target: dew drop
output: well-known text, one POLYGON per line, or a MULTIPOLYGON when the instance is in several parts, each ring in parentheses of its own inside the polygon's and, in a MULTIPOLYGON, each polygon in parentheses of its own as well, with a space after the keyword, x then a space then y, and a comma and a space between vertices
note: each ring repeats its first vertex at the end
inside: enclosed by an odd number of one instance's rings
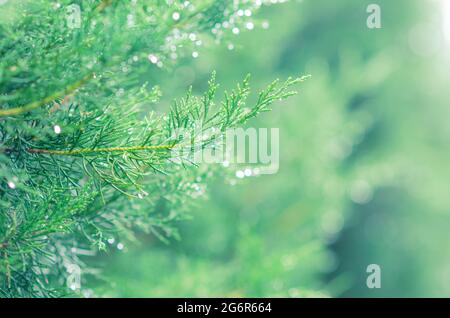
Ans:
POLYGON ((60 126, 59 125, 55 125, 53 128, 53 129, 56 134, 60 134, 62 130, 60 126))
POLYGON ((148 57, 149 61, 154 64, 158 63, 158 58, 153 54, 149 54, 148 57))
POLYGON ((178 12, 174 12, 172 15, 173 20, 178 21, 180 18, 180 13, 178 12))
POLYGON ((239 170, 237 171, 236 172, 236 177, 240 179, 244 178, 245 177, 245 173, 243 171, 239 170))

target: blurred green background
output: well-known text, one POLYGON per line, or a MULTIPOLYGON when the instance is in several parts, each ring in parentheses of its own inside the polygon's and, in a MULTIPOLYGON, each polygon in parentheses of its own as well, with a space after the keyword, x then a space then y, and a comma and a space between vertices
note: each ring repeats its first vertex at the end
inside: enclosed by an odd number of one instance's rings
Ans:
POLYGON ((280 128, 280 171, 276 174, 235 180, 231 177, 212 179, 208 189, 208 199, 198 199, 191 213, 192 219, 179 224, 181 240, 166 244, 153 237, 140 237, 141 244, 125 243, 125 248, 98 259, 103 268, 100 281, 92 282, 95 293, 100 296, 149 297, 201 296, 206 297, 274 297, 344 296, 373 297, 450 296, 450 147, 450 126, 447 122, 450 114, 450 14, 446 0, 383 0, 374 1, 352 0, 303 0, 266 8, 256 18, 270 23, 269 27, 247 31, 215 47, 202 49, 198 59, 187 60, 178 67, 158 76, 164 79, 161 86, 168 96, 182 96, 189 85, 201 92, 211 72, 216 69, 222 88, 230 88, 248 73, 252 73, 252 88, 261 88, 274 78, 309 74, 313 77, 301 85, 299 95, 282 103, 250 125, 280 128), (381 5, 382 29, 368 29, 366 7, 372 3, 381 5), (371 263, 379 264, 382 272, 380 289, 368 289, 366 267, 371 263))

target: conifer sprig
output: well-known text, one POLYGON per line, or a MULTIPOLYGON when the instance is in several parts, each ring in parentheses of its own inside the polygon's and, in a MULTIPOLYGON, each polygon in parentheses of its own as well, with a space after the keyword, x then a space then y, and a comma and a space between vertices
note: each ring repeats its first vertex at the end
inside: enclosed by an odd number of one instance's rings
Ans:
POLYGON ((185 97, 174 101, 170 109, 162 114, 153 110, 161 95, 155 70, 175 65, 180 57, 190 55, 202 37, 214 36, 218 38, 225 36, 224 21, 238 28, 246 22, 237 12, 241 9, 256 11, 265 1, 198 0, 193 3, 185 1, 79 1, 83 19, 79 28, 67 28, 65 9, 74 1, 24 0, 0 8, 0 14, 11 18, 0 20, 0 295, 6 297, 54 297, 83 289, 68 284, 76 267, 86 274, 92 270, 83 262, 83 256, 94 254, 96 250, 105 250, 110 239, 132 239, 136 230, 152 233, 163 240, 177 236, 175 223, 186 216, 186 212, 194 198, 203 194, 211 168, 199 167, 188 160, 194 149, 191 141, 182 140, 177 134, 178 129, 188 129, 199 148, 213 145, 222 138, 227 128, 243 124, 260 113, 267 111, 272 102, 292 96, 291 87, 303 79, 289 79, 284 82, 275 81, 262 91, 252 107, 245 105, 251 90, 248 77, 234 90, 226 94, 222 102, 217 103, 217 85, 213 75, 206 93, 197 97, 191 88, 185 97), (188 156, 174 157, 173 150, 184 149, 188 156), (203 134, 213 128, 215 133, 203 134))

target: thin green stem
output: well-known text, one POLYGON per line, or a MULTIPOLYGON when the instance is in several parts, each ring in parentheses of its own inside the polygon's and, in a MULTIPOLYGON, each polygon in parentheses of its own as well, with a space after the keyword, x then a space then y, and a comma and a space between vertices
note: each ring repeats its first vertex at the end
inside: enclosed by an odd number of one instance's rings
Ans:
POLYGON ((61 155, 66 156, 89 155, 100 153, 126 152, 135 151, 161 150, 169 150, 173 148, 173 145, 154 145, 152 146, 139 146, 119 147, 97 148, 91 149, 87 148, 70 150, 62 150, 40 149, 32 148, 27 150, 29 153, 38 154, 61 155))
POLYGON ((67 87, 63 90, 55 93, 39 101, 37 101, 27 104, 27 105, 14 108, 0 110, 0 117, 4 117, 17 115, 28 112, 43 106, 55 100, 64 96, 72 94, 76 90, 86 83, 92 76, 92 74, 89 74, 82 79, 67 87))
POLYGON ((112 4, 113 0, 103 0, 97 7, 95 10, 96 12, 100 12, 104 10, 106 8, 112 4))

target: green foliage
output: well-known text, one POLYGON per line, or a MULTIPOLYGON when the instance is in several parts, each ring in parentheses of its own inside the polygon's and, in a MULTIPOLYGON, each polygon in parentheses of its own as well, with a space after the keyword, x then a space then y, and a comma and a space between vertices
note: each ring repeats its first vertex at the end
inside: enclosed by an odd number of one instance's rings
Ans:
POLYGON ((170 110, 162 114, 155 111, 161 94, 155 72, 158 68, 174 66, 181 57, 189 55, 196 45, 211 42, 211 28, 217 39, 227 35, 216 27, 226 20, 237 27, 246 21, 235 13, 238 9, 257 10, 261 5, 253 2, 209 1, 196 1, 195 5, 182 1, 77 1, 83 11, 81 28, 67 28, 65 10, 72 1, 61 1, 57 4, 49 0, 9 2, 0 8, 2 17, 11 16, 0 24, 0 163, 0 295, 7 297, 39 297, 60 296, 68 293, 67 283, 76 265, 85 273, 92 271, 81 258, 97 249, 104 250, 112 237, 132 238, 136 228, 164 239, 178 236, 174 226, 178 220, 186 217, 186 211, 201 188, 196 179, 211 175, 207 168, 196 167, 184 157, 173 158, 173 150, 183 148, 193 152, 192 146, 175 133, 180 129, 192 130, 197 124, 203 128, 193 137, 200 148, 214 146, 228 128, 243 124, 260 113, 268 111, 271 103, 292 96, 291 87, 303 79, 289 79, 284 82, 275 81, 260 93, 253 106, 247 106, 246 100, 250 92, 248 77, 234 90, 226 94, 222 102, 217 104, 215 74, 211 78, 206 94, 194 96, 191 88, 184 98, 174 101, 170 110), (200 138, 205 131, 214 127, 216 132, 205 139, 200 138))
POLYGON ((254 83, 258 86, 274 77, 283 77, 293 73, 311 73, 314 78, 306 83, 301 94, 286 101, 283 107, 257 119, 255 124, 261 127, 281 127, 280 170, 276 175, 238 178, 234 167, 229 167, 227 175, 208 186, 210 201, 198 203, 192 213, 194 220, 180 224, 181 241, 166 247, 148 237, 141 246, 128 245, 113 257, 98 260, 109 264, 104 273, 106 280, 97 289, 100 293, 117 296, 267 296, 319 296, 323 295, 357 297, 440 297, 449 295, 448 272, 450 253, 448 248, 449 208, 449 150, 448 108, 450 78, 448 74, 449 44, 440 33, 441 25, 448 25, 448 17, 442 7, 449 1, 380 0, 382 29, 368 29, 366 8, 373 1, 343 1, 309 0, 276 7, 259 15, 270 20, 270 28, 246 34, 233 41, 233 50, 217 47, 197 62, 187 62, 176 70, 180 78, 161 81, 161 86, 179 92, 185 82, 201 82, 210 72, 208 65, 217 65, 218 74, 228 74, 219 80, 227 86, 251 70, 254 83), (382 268, 382 289, 368 289, 366 267, 374 262, 382 268))

